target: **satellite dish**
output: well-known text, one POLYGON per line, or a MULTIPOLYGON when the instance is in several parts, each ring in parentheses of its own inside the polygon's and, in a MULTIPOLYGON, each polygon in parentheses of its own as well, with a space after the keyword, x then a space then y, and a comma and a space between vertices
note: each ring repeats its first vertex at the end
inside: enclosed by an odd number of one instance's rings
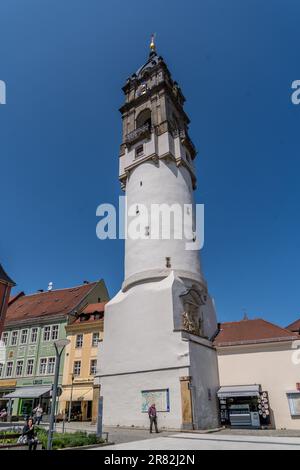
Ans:
POLYGON ((51 291, 53 288, 53 282, 49 282, 48 287, 48 289, 46 290, 51 291))

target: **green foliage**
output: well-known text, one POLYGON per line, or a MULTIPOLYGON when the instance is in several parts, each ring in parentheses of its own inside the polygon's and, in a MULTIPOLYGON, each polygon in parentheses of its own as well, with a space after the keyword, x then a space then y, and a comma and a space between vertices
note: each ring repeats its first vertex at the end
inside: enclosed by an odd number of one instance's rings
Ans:
POLYGON ((1 436, 5 436, 4 439, 0 439, 0 445, 12 444, 16 444, 18 438, 14 437, 10 437, 10 436, 14 436, 16 433, 16 431, 14 430, 10 430, 4 431, 6 430, 1 430, 0 432, 1 436))
MULTIPOLYGON (((53 435, 52 447, 55 451, 55 449, 61 449, 69 447, 76 447, 95 444, 100 444, 104 442, 103 439, 99 439, 95 434, 88 434, 82 431, 77 431, 73 433, 59 433, 55 432, 53 435)), ((37 436, 42 445, 43 448, 47 448, 47 442, 48 434, 47 430, 41 428, 37 428, 37 436)))

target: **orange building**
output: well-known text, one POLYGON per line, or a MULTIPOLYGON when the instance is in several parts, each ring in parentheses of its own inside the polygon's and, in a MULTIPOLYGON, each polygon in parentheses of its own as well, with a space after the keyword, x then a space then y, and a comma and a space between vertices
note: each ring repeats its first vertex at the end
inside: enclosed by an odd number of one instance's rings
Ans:
POLYGON ((6 273, 0 263, 0 339, 2 334, 6 315, 7 308, 8 306, 11 289, 15 285, 14 281, 12 281, 6 273))
POLYGON ((106 302, 88 304, 73 323, 66 326, 66 333, 67 337, 70 341, 66 348, 62 387, 63 392, 59 400, 59 410, 60 414, 69 416, 69 410, 71 406, 70 418, 73 420, 88 421, 96 422, 99 396, 99 386, 94 384, 94 380, 97 369, 97 363, 98 343, 103 340, 103 323, 104 311, 106 302))

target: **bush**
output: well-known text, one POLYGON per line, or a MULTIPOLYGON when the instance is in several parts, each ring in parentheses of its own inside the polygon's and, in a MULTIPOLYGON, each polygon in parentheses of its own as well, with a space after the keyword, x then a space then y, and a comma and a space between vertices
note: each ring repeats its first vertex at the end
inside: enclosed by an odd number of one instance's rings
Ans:
MULTIPOLYGON (((69 447, 76 447, 95 444, 99 444, 104 442, 103 439, 99 439, 95 434, 88 434, 82 431, 78 431, 73 433, 61 433, 53 432, 52 448, 54 449, 61 449, 69 447)), ((38 440, 42 443, 42 447, 46 449, 47 445, 48 431, 42 428, 38 428, 37 433, 38 440)))

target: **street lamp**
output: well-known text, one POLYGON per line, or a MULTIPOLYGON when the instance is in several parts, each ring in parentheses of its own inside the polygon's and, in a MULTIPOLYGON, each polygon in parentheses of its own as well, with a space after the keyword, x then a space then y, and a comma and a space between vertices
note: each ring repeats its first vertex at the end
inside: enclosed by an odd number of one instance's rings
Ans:
POLYGON ((68 414, 68 422, 72 421, 71 420, 71 413, 72 403, 73 391, 74 377, 74 373, 72 373, 71 376, 71 387, 70 398, 68 414))
POLYGON ((56 404, 57 392, 59 377, 60 360, 64 349, 71 341, 67 339, 61 339, 54 341, 54 345, 56 354, 55 371, 54 383, 52 389, 52 396, 51 411, 50 415, 48 435, 47 450, 52 450, 52 442, 54 426, 56 404))

